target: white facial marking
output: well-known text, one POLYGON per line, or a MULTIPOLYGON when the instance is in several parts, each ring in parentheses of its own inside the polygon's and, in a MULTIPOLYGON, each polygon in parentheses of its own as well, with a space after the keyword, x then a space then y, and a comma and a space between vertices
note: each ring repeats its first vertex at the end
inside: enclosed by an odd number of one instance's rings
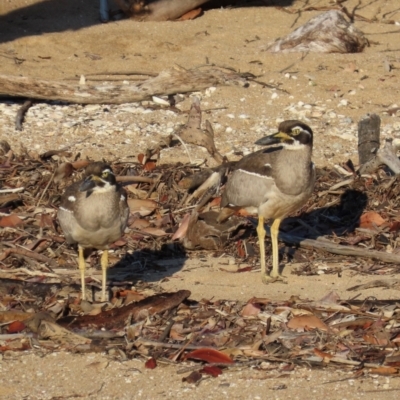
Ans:
POLYGON ((107 172, 111 174, 114 175, 112 170, 111 170, 107 168, 108 169, 106 169, 101 172, 104 172, 102 173, 107 172))
POLYGON ((271 164, 267 163, 263 165, 266 167, 271 167, 271 164))
POLYGON ((75 197, 71 195, 71 196, 68 197, 68 201, 73 202, 77 201, 76 200, 76 198, 75 197))
POLYGON ((305 145, 300 143, 299 141, 295 140, 291 143, 282 143, 283 147, 288 150, 300 150, 305 148, 307 146, 305 145))
POLYGON ((125 201, 125 196, 123 195, 120 196, 120 201, 125 201))
POLYGON ((93 189, 93 194, 107 193, 108 192, 113 191, 115 190, 115 186, 110 184, 109 182, 105 182, 105 184, 103 187, 97 186, 96 185, 93 189))

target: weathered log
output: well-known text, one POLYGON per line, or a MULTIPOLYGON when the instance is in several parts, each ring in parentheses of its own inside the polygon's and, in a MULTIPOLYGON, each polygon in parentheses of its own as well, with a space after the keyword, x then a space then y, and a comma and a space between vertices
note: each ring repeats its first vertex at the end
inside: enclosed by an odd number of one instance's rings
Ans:
POLYGON ((367 114, 361 118, 358 124, 358 147, 359 161, 360 165, 365 163, 372 159, 376 153, 380 146, 380 127, 381 121, 379 116, 375 114, 367 114))
POLYGON ((396 148, 393 146, 391 137, 385 140, 385 144, 380 148, 380 117, 375 114, 368 114, 359 121, 358 128, 358 150, 360 166, 360 170, 359 171, 361 175, 375 172, 381 165, 387 165, 395 175, 400 175, 400 162, 396 154, 396 148))
POLYGON ((160 0, 149 2, 134 0, 115 0, 115 1, 125 14, 134 19, 142 21, 160 21, 175 20, 184 14, 192 10, 209 1, 210 0, 160 0))
POLYGON ((237 73, 216 68, 186 70, 180 67, 170 69, 160 72, 158 76, 130 84, 103 84, 99 85, 81 84, 74 84, 57 81, 38 80, 27 77, 12 76, 0 74, 0 95, 4 95, 34 99, 61 101, 80 104, 119 104, 135 102, 151 99, 153 95, 167 95, 179 93, 184 93, 202 90, 212 86, 236 84, 246 86, 246 79, 237 73))

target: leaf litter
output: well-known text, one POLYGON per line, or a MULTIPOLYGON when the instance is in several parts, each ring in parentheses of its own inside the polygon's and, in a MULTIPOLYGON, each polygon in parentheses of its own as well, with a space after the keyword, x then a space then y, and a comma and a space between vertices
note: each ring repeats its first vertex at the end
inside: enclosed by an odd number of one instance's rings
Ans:
MULTIPOLYGON (((52 151, 40 156, 24 151, 18 155, 10 149, 0 159, 0 286, 1 316, 0 351, 39 351, 104 352, 119 359, 140 358, 151 370, 164 363, 185 365, 177 373, 186 374, 184 381, 199 384, 205 376, 217 378, 224 370, 252 367, 262 370, 284 372, 302 366, 351 368, 356 376, 368 373, 398 376, 400 369, 400 324, 398 320, 400 305, 397 301, 368 298, 364 300, 341 300, 332 292, 319 301, 291 297, 284 301, 273 301, 267 298, 251 298, 248 302, 226 299, 191 300, 188 289, 166 294, 155 284, 144 281, 143 271, 163 271, 163 261, 196 257, 207 249, 217 258, 226 253, 235 256, 238 264, 247 266, 228 271, 235 273, 256 269, 259 258, 254 218, 239 212, 228 225, 215 224, 223 178, 234 163, 226 161, 214 169, 191 164, 158 165, 151 148, 135 162, 126 163, 110 160, 119 182, 127 187, 131 212, 127 229, 123 237, 111 246, 110 302, 96 303, 100 289, 99 274, 92 274, 87 283, 92 289, 93 302, 81 300, 75 251, 66 245, 56 219, 56 210, 64 188, 79 177, 91 160, 82 160, 70 152, 52 151), (213 184, 199 191, 206 181, 213 184)), ((355 273, 381 276, 398 271, 400 215, 397 209, 400 191, 397 179, 384 169, 371 176, 359 177, 346 163, 339 168, 318 170, 316 188, 310 201, 295 215, 282 223, 282 234, 288 239, 281 249, 284 256, 300 265, 295 274, 339 273, 348 265, 355 273), (343 252, 335 253, 331 247, 316 251, 291 242, 291 237, 333 244, 343 252), (345 251, 350 248, 360 257, 355 259, 345 251), (373 258, 373 264, 361 257, 373 258)), ((196 122, 195 131, 189 132, 192 141, 203 142, 192 135, 205 133, 211 156, 219 158, 212 141, 211 127, 204 133, 196 122)), ((396 280, 379 279, 350 289, 359 290, 377 285, 400 288, 396 280)), ((89 260, 91 266, 99 265, 96 251, 89 260)), ((180 133, 190 130, 190 124, 180 133)))

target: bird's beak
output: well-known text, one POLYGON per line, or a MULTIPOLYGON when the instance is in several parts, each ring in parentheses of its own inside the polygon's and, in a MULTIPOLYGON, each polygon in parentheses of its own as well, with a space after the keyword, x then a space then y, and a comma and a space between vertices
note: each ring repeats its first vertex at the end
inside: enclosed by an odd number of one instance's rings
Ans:
POLYGON ((97 176, 91 175, 87 177, 86 177, 82 183, 79 188, 79 191, 83 192, 88 191, 96 187, 96 181, 100 180, 99 179, 97 176))
POLYGON ((269 135, 259 139, 254 144, 266 146, 264 145, 270 145, 284 142, 293 140, 293 138, 287 134, 283 132, 276 132, 276 133, 269 135))

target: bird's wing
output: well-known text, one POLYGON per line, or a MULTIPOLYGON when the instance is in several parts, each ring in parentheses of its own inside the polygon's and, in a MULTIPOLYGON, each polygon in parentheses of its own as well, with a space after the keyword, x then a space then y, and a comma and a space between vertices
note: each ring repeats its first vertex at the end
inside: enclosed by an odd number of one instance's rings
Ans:
POLYGON ((275 159, 282 147, 278 146, 264 149, 244 157, 235 165, 234 170, 229 177, 224 191, 222 196, 221 205, 223 207, 230 205, 244 207, 257 207, 268 199, 268 195, 275 185, 275 179, 273 166, 275 162, 275 159))
POLYGON ((268 192, 269 194, 275 185, 273 177, 262 175, 244 170, 238 169, 233 172, 228 181, 222 196, 221 207, 231 206, 248 207, 257 207, 268 199, 268 192))

